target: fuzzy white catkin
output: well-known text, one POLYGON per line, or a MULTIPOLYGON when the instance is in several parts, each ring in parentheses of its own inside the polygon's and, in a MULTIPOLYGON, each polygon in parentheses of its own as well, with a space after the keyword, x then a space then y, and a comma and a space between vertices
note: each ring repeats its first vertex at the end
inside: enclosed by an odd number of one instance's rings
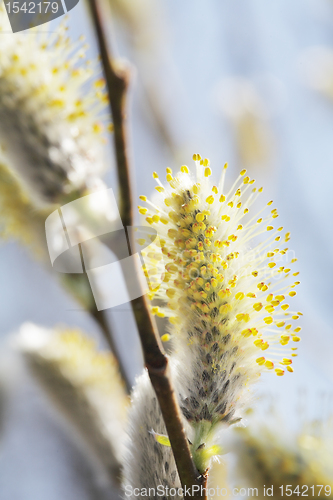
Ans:
POLYGON ((51 34, 38 34, 33 29, 26 33, 8 33, 8 20, 2 4, 0 11, 1 52, 0 57, 0 142, 6 161, 10 167, 17 171, 32 192, 35 202, 45 203, 60 203, 72 193, 77 195, 88 189, 93 189, 101 184, 99 178, 104 169, 101 111, 106 113, 107 101, 102 91, 104 83, 101 79, 91 82, 98 69, 89 64, 85 59, 85 47, 83 43, 73 44, 68 37, 66 25, 62 24, 51 34))
MULTIPOLYGON (((150 381, 147 370, 137 379, 132 398, 132 405, 129 412, 128 447, 125 459, 123 478, 123 487, 126 498, 146 498, 150 500, 155 499, 158 486, 165 488, 181 488, 180 482, 171 448, 163 445, 156 441, 154 434, 166 435, 166 430, 156 395, 150 381), (133 491, 139 487, 139 496, 133 491), (147 497, 144 493, 143 489, 147 489, 147 497)), ((176 494, 175 499, 182 498, 176 494)), ((161 499, 167 498, 161 495, 161 499)))
POLYGON ((111 353, 101 352, 97 350, 94 342, 78 330, 69 330, 49 331, 32 324, 24 324, 17 342, 30 370, 64 415, 79 433, 95 462, 99 463, 104 470, 103 475, 119 482, 121 465, 123 458, 125 442, 125 427, 128 399, 118 371, 117 365, 111 353))

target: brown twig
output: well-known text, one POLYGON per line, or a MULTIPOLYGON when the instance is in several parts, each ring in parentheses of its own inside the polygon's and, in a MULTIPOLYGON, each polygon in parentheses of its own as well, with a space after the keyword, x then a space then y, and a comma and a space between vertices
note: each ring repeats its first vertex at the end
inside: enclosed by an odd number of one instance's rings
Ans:
MULTIPOLYGON (((146 366, 159 402, 175 459, 180 479, 183 487, 201 486, 206 484, 207 475, 200 475, 193 461, 188 442, 182 423, 180 410, 171 379, 168 359, 164 352, 155 322, 149 310, 146 297, 142 296, 132 301, 132 305, 138 328, 146 366)), ((105 75, 114 128, 114 138, 121 205, 121 218, 124 226, 133 226, 133 216, 127 134, 126 121, 126 101, 129 78, 129 72, 117 66, 107 45, 103 29, 102 19, 97 0, 90 0, 91 11, 105 75)), ((199 498, 207 498, 200 491, 192 496, 199 498)))

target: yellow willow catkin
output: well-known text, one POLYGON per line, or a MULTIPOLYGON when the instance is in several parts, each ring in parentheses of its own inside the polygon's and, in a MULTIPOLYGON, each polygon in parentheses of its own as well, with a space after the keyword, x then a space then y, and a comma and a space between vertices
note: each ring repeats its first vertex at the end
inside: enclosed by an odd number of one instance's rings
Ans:
POLYGON ((323 426, 321 432, 316 431, 316 425, 309 425, 296 435, 286 431, 286 425, 276 425, 250 422, 247 428, 237 428, 237 437, 234 447, 237 461, 236 465, 237 481, 247 487, 257 488, 259 498, 264 498, 264 485, 273 487, 274 498, 285 497, 296 498, 300 496, 315 496, 321 498, 333 498, 333 487, 332 430, 328 424, 323 426))
MULTIPOLYGON (((12 169, 8 168, 5 164, 0 162, 0 237, 6 240, 15 240, 29 249, 34 257, 45 263, 49 263, 49 256, 46 243, 45 234, 45 221, 49 214, 54 210, 54 206, 50 205, 44 207, 36 206, 31 196, 31 192, 25 190, 20 178, 15 173, 12 169)), ((93 298, 87 280, 83 274, 73 274, 59 273, 58 277, 67 290, 88 310, 94 307, 93 298)))
POLYGON ((125 389, 119 373, 117 363, 111 353, 98 351, 94 341, 78 330, 68 329, 59 329, 52 332, 32 324, 24 324, 18 340, 18 345, 32 373, 63 413, 76 428, 94 456, 102 464, 110 479, 119 480, 120 472, 124 449, 125 435, 124 425, 126 420, 128 400, 125 389))
POLYGON ((8 33, 8 19, 2 4, 0 11, 1 52, 0 57, 0 140, 7 165, 17 171, 31 191, 35 202, 62 203, 71 193, 76 197, 87 189, 92 189, 99 186, 99 176, 104 169, 102 128, 105 118, 101 114, 102 110, 106 113, 107 101, 103 91, 104 83, 101 78, 91 82, 98 69, 85 60, 86 46, 81 42, 74 45, 67 36, 67 27, 63 24, 58 27, 55 33, 44 35, 31 30, 27 33, 8 33))
MULTIPOLYGON (((169 318, 174 349, 171 357, 173 377, 193 457, 199 472, 203 473, 208 466, 212 456, 221 454, 216 435, 222 424, 231 424, 242 418, 242 408, 248 403, 250 386, 258 380, 262 372, 273 372, 279 377, 293 371, 292 362, 296 354, 300 328, 292 326, 302 313, 290 311, 287 301, 296 295, 295 287, 300 283, 292 280, 299 274, 291 270, 295 260, 284 246, 290 238, 289 233, 282 234, 283 228, 274 226, 278 213, 269 200, 258 213, 249 211, 263 189, 254 187, 254 183, 243 169, 231 189, 224 189, 225 165, 218 185, 212 184, 210 162, 195 153, 195 175, 184 165, 176 176, 167 168, 167 184, 163 185, 154 171, 159 196, 151 203, 145 195, 140 197, 146 206, 139 206, 139 211, 156 231, 159 237, 155 242, 155 250, 144 251, 145 271, 152 287, 148 297, 159 302, 151 305, 153 314, 169 318)), ((163 440, 154 443, 154 434, 147 435, 149 426, 159 435, 166 434, 158 407, 154 409, 154 394, 147 384, 147 376, 143 374, 136 387, 130 421, 131 446, 128 455, 124 484, 125 488, 155 484, 179 485, 179 478, 173 479, 174 461, 163 440)), ((138 240, 139 244, 146 245, 146 241, 138 240)))
POLYGON ((0 211, 1 215, 0 222, 0 237, 6 239, 16 239, 31 248, 39 256, 45 258, 47 251, 45 241, 45 220, 54 208, 37 208, 32 202, 27 192, 23 189, 20 181, 16 174, 4 164, 0 162, 0 211))
POLYGON ((164 307, 152 307, 152 312, 167 316, 171 324, 176 356, 185 358, 191 352, 191 359, 196 360, 189 378, 198 388, 196 394, 198 401, 184 400, 184 415, 189 421, 208 420, 212 422, 232 419, 244 398, 245 387, 256 381, 263 371, 271 371, 280 376, 293 371, 292 362, 296 352, 300 328, 294 325, 302 313, 290 310, 287 301, 296 295, 295 289, 299 282, 294 280, 298 273, 291 270, 296 260, 285 244, 290 240, 290 233, 283 234, 283 228, 275 224, 279 213, 269 200, 258 213, 251 214, 250 209, 261 192, 243 169, 230 191, 224 188, 225 165, 219 185, 213 186, 208 159, 202 160, 200 155, 194 155, 196 166, 196 176, 191 175, 187 166, 183 166, 180 173, 175 176, 167 172, 168 187, 159 185, 160 197, 147 213, 146 220, 157 230, 164 259, 157 261, 152 253, 148 255, 147 274, 155 273, 157 267, 164 268, 164 280, 150 293, 150 298, 164 301, 164 307))

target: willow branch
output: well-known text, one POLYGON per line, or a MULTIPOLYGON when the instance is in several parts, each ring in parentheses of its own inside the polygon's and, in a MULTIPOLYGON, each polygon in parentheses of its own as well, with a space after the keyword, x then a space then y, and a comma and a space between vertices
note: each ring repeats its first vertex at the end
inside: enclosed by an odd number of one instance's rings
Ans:
MULTIPOLYGON (((170 441, 181 482, 184 487, 206 485, 207 475, 200 475, 193 461, 185 431, 182 424, 181 413, 171 379, 168 359, 163 349, 155 322, 150 312, 146 296, 142 296, 132 301, 132 306, 136 320, 147 370, 158 399, 170 441)), ((114 139, 120 195, 121 205, 120 210, 123 226, 133 226, 132 192, 130 178, 126 117, 127 92, 129 81, 129 71, 118 67, 113 58, 106 41, 103 29, 102 19, 97 0, 90 0, 91 11, 98 41, 100 53, 105 75, 114 129, 114 139)), ((205 498, 199 490, 196 498, 205 498)), ((137 275, 133 279, 139 279, 137 275)))

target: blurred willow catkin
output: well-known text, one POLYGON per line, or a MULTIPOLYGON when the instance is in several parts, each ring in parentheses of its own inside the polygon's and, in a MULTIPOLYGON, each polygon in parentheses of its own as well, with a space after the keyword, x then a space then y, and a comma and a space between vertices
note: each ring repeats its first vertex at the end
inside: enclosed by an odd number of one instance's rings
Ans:
MULTIPOLYGON (((20 178, 12 169, 8 168, 5 164, 0 162, 0 238, 7 240, 15 240, 27 247, 33 256, 44 263, 49 263, 49 256, 46 243, 45 234, 45 221, 48 216, 54 209, 53 205, 41 207, 35 204, 31 198, 31 193, 25 189, 20 178)), ((94 310, 95 305, 89 284, 84 274, 76 274, 56 273, 62 284, 75 299, 87 310, 94 310)))
POLYGON ((15 239, 32 249, 35 254, 42 259, 46 259, 45 224, 45 220, 52 210, 51 206, 47 208, 37 208, 32 202, 28 194, 23 188, 18 177, 13 170, 7 167, 4 163, 0 163, 0 210, 1 214, 0 227, 0 236, 4 239, 15 239))
MULTIPOLYGON (((153 203, 144 196, 140 197, 149 207, 138 206, 139 212, 146 215, 146 221, 156 229, 159 237, 155 244, 155 251, 142 252, 145 259, 145 273, 150 282, 149 299, 159 301, 151 307, 153 314, 167 317, 171 323, 170 332, 174 347, 172 358, 173 376, 190 443, 192 455, 199 472, 203 474, 209 465, 211 457, 223 453, 216 436, 223 426, 238 422, 251 396, 249 389, 259 378, 262 372, 272 371, 278 376, 293 372, 292 363, 296 353, 301 327, 292 325, 302 313, 290 311, 285 298, 292 299, 296 294, 295 287, 300 283, 292 280, 300 273, 290 270, 296 259, 282 246, 291 238, 289 233, 282 234, 283 227, 272 226, 279 214, 270 201, 251 216, 249 210, 263 190, 253 187, 254 182, 243 169, 230 190, 225 189, 226 164, 222 172, 220 182, 216 185, 212 184, 209 160, 195 153, 195 176, 186 165, 174 176, 168 167, 166 179, 169 185, 163 185, 155 172, 157 196, 153 203)), ((153 419, 160 421, 159 408, 152 412, 151 395, 143 396, 144 391, 140 389, 141 378, 136 391, 138 395, 131 421, 131 436, 133 441, 144 432, 140 446, 132 445, 130 462, 124 484, 130 483, 135 463, 142 464, 146 459, 145 484, 156 474, 163 475, 156 445, 155 461, 147 448, 149 439, 140 405, 146 406, 150 413, 149 424, 156 433, 153 419)), ((170 478, 165 473, 161 479, 169 482, 170 478)), ((146 245, 145 241, 138 240, 139 245, 146 245)))
POLYGON ((62 22, 55 33, 43 35, 32 30, 27 33, 6 33, 8 21, 3 5, 0 9, 1 50, 0 63, 0 139, 7 164, 18 173, 31 192, 34 203, 62 203, 77 197, 87 189, 93 189, 100 185, 99 175, 104 171, 103 150, 103 122, 107 118, 100 113, 107 113, 107 99, 103 91, 104 81, 94 77, 100 70, 85 60, 85 47, 82 42, 72 43, 67 34, 67 26, 62 22))
POLYGON ((237 481, 246 486, 258 489, 258 498, 264 498, 264 485, 273 487, 274 498, 279 498, 287 495, 291 498, 297 498, 301 496, 315 496, 321 498, 333 498, 333 464, 332 451, 333 447, 332 430, 328 422, 321 425, 317 422, 307 426, 299 433, 292 435, 286 429, 286 425, 282 422, 276 422, 272 425, 272 418, 270 424, 250 421, 246 428, 237 428, 236 440, 233 448, 236 454, 236 473, 237 481), (286 485, 289 485, 289 491, 286 492, 286 485), (285 489, 282 495, 281 486, 285 489))
POLYGON ((128 401, 124 386, 118 371, 118 365, 111 353, 98 351, 94 341, 77 330, 61 329, 51 332, 32 324, 24 324, 21 329, 18 344, 30 370, 67 419, 71 422, 79 432, 83 441, 87 444, 95 459, 100 462, 111 479, 118 482, 120 477, 120 471, 124 449, 125 433, 124 428, 126 420, 128 401))

